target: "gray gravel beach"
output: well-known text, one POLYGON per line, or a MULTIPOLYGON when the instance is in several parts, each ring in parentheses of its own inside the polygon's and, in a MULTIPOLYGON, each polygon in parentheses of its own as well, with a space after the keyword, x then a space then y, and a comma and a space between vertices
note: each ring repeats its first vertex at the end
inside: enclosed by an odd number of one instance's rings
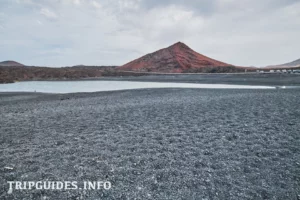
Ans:
POLYGON ((300 199, 300 108, 299 104, 300 89, 274 90, 195 89, 146 89, 122 91, 72 94, 0 93, 0 199, 163 199, 190 199, 201 200, 218 199, 222 200, 229 199, 262 199, 295 200, 300 199), (16 190, 9 195, 7 181, 41 181, 88 181, 106 180, 112 183, 111 190, 70 190, 62 191, 40 190, 16 190))

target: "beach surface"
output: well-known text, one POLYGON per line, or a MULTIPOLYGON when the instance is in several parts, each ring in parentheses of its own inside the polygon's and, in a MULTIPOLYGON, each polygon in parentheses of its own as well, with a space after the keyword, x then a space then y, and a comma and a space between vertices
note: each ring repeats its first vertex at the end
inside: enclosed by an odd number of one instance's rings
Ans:
POLYGON ((144 89, 93 93, 61 94, 24 93, 0 93, 0 199, 165 199, 175 200, 184 199, 237 199, 276 199, 295 200, 300 199, 300 108, 299 104, 300 89, 262 90, 230 89, 144 89), (15 190, 9 195, 7 181, 109 181, 113 184, 111 190, 68 190, 64 191, 38 190, 15 190))

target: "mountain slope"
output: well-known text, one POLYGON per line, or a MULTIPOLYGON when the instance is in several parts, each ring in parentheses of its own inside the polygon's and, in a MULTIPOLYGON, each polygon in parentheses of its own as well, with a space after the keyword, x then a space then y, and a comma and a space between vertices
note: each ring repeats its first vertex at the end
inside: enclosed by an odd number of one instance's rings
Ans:
POLYGON ((234 66, 226 63, 215 60, 198 53, 194 51, 183 43, 179 42, 171 46, 146 55, 142 57, 132 61, 118 68, 120 70, 128 71, 155 72, 168 72, 179 73, 184 72, 191 71, 203 68, 224 67, 234 67, 234 66))
POLYGON ((26 66, 22 64, 14 61, 2 61, 4 62, 0 62, 0 66, 26 66))
POLYGON ((300 59, 287 63, 279 65, 267 66, 269 68, 287 68, 300 67, 300 59))

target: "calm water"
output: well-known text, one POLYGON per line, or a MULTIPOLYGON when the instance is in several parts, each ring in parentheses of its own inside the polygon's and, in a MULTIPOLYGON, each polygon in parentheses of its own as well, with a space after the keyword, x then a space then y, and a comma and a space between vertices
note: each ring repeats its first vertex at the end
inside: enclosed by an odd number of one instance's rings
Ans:
POLYGON ((88 92, 106 91, 121 90, 131 89, 154 88, 196 88, 231 89, 273 89, 276 87, 262 86, 234 85, 218 84, 204 84, 182 83, 172 83, 150 82, 142 82, 120 81, 32 81, 28 82, 19 82, 11 84, 0 84, 0 92, 32 92, 55 93, 65 93, 88 92))

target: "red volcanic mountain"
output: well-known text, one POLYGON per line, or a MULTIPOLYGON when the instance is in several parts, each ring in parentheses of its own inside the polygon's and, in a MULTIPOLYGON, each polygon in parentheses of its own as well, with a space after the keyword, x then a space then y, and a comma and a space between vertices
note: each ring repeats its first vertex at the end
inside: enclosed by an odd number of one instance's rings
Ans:
POLYGON ((146 55, 142 57, 132 61, 122 66, 118 67, 119 70, 126 71, 151 72, 179 73, 186 72, 207 72, 203 69, 210 69, 224 67, 236 68, 232 65, 215 60, 200 54, 196 52, 183 43, 179 42, 171 46, 146 55))

